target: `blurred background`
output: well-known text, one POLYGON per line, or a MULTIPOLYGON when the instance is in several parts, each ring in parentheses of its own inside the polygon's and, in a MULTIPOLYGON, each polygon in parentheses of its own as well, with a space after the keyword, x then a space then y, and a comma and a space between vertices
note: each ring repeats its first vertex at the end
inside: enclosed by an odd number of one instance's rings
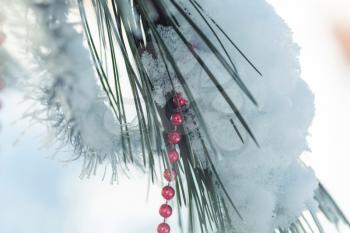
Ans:
MULTIPOLYGON (((316 111, 314 120, 310 130, 309 143, 311 151, 304 154, 303 159, 314 168, 317 176, 330 192, 348 217, 350 217, 350 190, 349 183, 350 171, 349 167, 350 159, 349 135, 350 129, 349 121, 350 117, 350 8, 350 0, 268 0, 285 20, 293 31, 295 40, 301 48, 300 59, 302 71, 302 77, 308 84, 315 96, 316 111)), ((335 229, 329 229, 326 231, 332 233, 335 229)))
MULTIPOLYGON (((46 136, 46 129, 27 120, 18 120, 24 109, 30 108, 27 102, 22 103, 22 98, 18 93, 6 88, 0 95, 3 102, 0 117, 1 126, 0 141, 0 233, 7 233, 109 233, 139 233, 152 228, 160 221, 155 211, 161 201, 158 186, 147 191, 147 178, 135 172, 132 179, 122 179, 119 185, 110 185, 108 178, 102 182, 100 176, 79 180, 80 164, 60 162, 54 159, 55 149, 42 146, 50 141, 46 136), (148 200, 148 195, 153 197, 148 200)), ((350 0, 268 0, 293 31, 295 40, 301 48, 300 59, 302 70, 302 77, 308 84, 315 95, 316 113, 309 135, 310 151, 303 155, 304 161, 315 169, 316 174, 333 196, 349 218, 350 216, 350 189, 349 185, 350 173, 350 18, 350 0)), ((325 233, 333 233, 335 229, 329 228, 325 233)))

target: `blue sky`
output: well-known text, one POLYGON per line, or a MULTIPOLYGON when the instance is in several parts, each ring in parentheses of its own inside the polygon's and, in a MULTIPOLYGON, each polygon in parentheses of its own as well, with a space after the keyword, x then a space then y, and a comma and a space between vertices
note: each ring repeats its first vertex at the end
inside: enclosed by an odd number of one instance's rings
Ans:
POLYGON ((64 169, 58 163, 52 160, 45 158, 47 153, 53 153, 49 151, 39 150, 39 145, 36 134, 36 128, 34 131, 28 130, 25 134, 21 136, 25 123, 21 122, 13 124, 14 117, 18 117, 22 106, 13 103, 20 100, 16 96, 10 93, 4 95, 7 101, 2 112, 2 116, 1 121, 3 128, 0 137, 1 144, 0 159, 0 204, 1 208, 0 215, 0 228, 2 233, 13 232, 33 232, 38 229, 42 232, 61 232, 62 221, 66 207, 65 200, 60 191, 62 185, 64 169), (18 138, 17 146, 14 144, 18 138))

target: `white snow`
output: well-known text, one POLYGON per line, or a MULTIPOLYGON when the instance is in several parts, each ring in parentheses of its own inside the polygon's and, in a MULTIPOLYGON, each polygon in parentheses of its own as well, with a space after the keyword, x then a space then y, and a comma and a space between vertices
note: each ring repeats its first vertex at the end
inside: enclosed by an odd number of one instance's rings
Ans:
POLYGON ((41 7, 40 2, 34 1, 23 1, 19 0, 7 5, 4 9, 8 16, 8 25, 16 25, 15 32, 10 30, 9 35, 20 45, 19 60, 25 64, 29 64, 28 69, 29 77, 21 81, 21 87, 27 92, 27 96, 38 103, 26 113, 41 122, 49 124, 53 138, 52 144, 57 144, 57 137, 62 141, 70 143, 75 153, 74 157, 79 156, 84 159, 83 175, 91 175, 98 163, 109 167, 114 175, 116 171, 116 161, 121 150, 121 138, 120 125, 109 106, 107 99, 98 83, 88 49, 84 45, 84 39, 82 33, 75 29, 75 25, 68 22, 70 4, 66 1, 54 0, 47 3, 47 7, 41 7), (24 12, 26 8, 31 17, 25 18, 12 16, 13 12, 24 12))
MULTIPOLYGON (((277 227, 287 227, 292 223, 308 208, 314 209, 317 205, 313 198, 318 183, 312 170, 304 165, 299 158, 304 151, 308 149, 307 141, 308 129, 314 114, 314 98, 306 84, 300 79, 299 48, 293 41, 291 32, 283 21, 265 1, 226 0, 220 1, 203 0, 199 2, 263 73, 263 77, 259 77, 234 49, 230 50, 242 78, 258 102, 258 107, 253 105, 230 78, 226 72, 186 23, 181 22, 182 30, 195 45, 196 50, 220 79, 221 84, 226 87, 226 90, 250 126, 259 143, 261 148, 257 147, 234 115, 228 111, 228 106, 200 67, 183 44, 174 31, 160 26, 159 31, 176 60, 186 79, 200 108, 213 140, 220 152, 219 156, 214 157, 217 169, 239 211, 243 216, 243 222, 233 212, 234 226, 235 230, 242 233, 270 233, 277 227), (228 119, 234 119, 245 141, 244 145, 239 139, 228 119)), ((155 72, 155 67, 160 68, 157 61, 149 62, 150 57, 144 57, 151 70, 151 76, 159 78, 154 83, 158 84, 155 94, 156 98, 160 104, 164 103, 160 89, 169 88, 167 84, 159 84, 166 77, 164 70, 155 72)), ((180 1, 198 21, 200 17, 194 13, 187 1, 180 1)), ((231 46, 225 41, 226 48, 231 46)))

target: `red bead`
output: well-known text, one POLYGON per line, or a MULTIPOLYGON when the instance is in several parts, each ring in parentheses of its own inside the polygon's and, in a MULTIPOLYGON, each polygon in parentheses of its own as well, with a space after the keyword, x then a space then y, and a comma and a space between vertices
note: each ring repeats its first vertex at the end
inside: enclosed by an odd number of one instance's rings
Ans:
POLYGON ((168 142, 171 144, 176 144, 180 142, 181 138, 181 134, 179 132, 175 131, 172 131, 168 133, 168 142))
POLYGON ((175 196, 175 190, 170 186, 166 186, 164 188, 163 186, 162 192, 162 196, 165 198, 163 199, 170 200, 175 196))
POLYGON ((164 171, 163 175, 165 179, 169 182, 171 182, 171 181, 176 179, 177 174, 175 170, 172 171, 172 172, 168 169, 164 171))
POLYGON ((170 119, 172 124, 176 126, 178 126, 184 123, 183 122, 184 120, 182 115, 180 114, 182 113, 177 112, 173 114, 172 114, 170 119))
POLYGON ((169 218, 172 214, 172 210, 171 206, 167 204, 163 204, 163 206, 162 204, 159 210, 159 214, 164 218, 169 218))
POLYGON ((185 103, 187 102, 182 96, 180 93, 177 93, 173 98, 173 105, 174 103, 175 107, 179 108, 177 107, 182 107, 187 104, 185 103))
POLYGON ((162 223, 158 225, 157 232, 160 233, 170 233, 170 226, 166 223, 162 223))
POLYGON ((177 151, 175 150, 177 149, 172 149, 168 151, 168 157, 171 164, 172 164, 176 163, 179 159, 179 155, 177 151))

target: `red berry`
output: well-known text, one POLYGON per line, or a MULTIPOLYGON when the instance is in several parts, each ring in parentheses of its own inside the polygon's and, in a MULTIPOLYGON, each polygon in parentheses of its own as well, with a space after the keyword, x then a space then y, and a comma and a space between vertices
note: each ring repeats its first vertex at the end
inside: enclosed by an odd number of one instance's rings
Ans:
POLYGON ((167 138, 168 138, 168 142, 171 144, 176 144, 180 142, 181 138, 181 134, 179 132, 175 131, 171 131, 170 133, 169 131, 167 138))
POLYGON ((184 120, 182 115, 180 114, 182 113, 177 112, 173 114, 172 114, 170 119, 172 124, 176 126, 178 126, 182 124, 183 124, 184 120))
POLYGON ((162 192, 162 196, 165 198, 163 199, 169 200, 173 199, 173 198, 175 195, 175 190, 170 186, 167 186, 163 187, 162 192))
POLYGON ((171 182, 171 181, 176 179, 177 174, 175 170, 174 169, 171 173, 171 171, 167 169, 167 170, 164 171, 163 175, 165 179, 169 182, 171 182))
POLYGON ((159 210, 159 214, 164 218, 169 218, 172 214, 172 210, 171 206, 167 204, 163 204, 163 206, 162 204, 159 210))
POLYGON ((157 232, 160 233, 170 233, 170 226, 166 223, 162 223, 158 225, 157 232))
POLYGON ((176 108, 181 107, 182 107, 187 104, 185 103, 187 102, 182 96, 180 93, 177 93, 173 98, 173 104, 174 104, 176 108))
POLYGON ((177 149, 172 149, 168 151, 168 157, 171 164, 172 164, 176 163, 179 159, 179 155, 177 151, 175 150, 177 149))

